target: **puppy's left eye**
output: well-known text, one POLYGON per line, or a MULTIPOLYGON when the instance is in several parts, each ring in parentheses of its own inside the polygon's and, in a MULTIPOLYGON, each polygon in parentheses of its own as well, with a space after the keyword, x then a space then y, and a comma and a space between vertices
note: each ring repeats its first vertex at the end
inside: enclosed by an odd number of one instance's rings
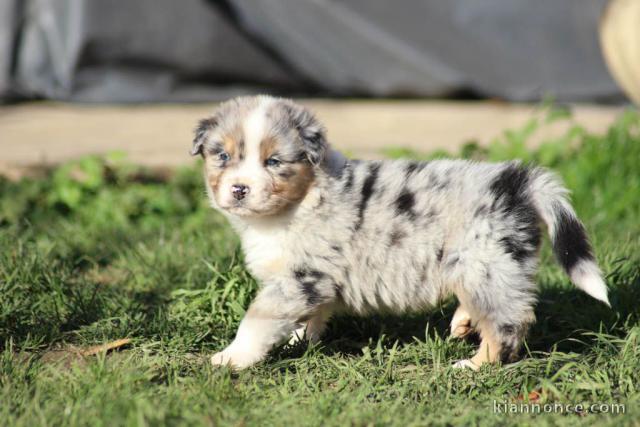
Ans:
POLYGON ((281 161, 273 156, 265 161, 265 165, 269 167, 276 167, 280 165, 281 163, 281 161))

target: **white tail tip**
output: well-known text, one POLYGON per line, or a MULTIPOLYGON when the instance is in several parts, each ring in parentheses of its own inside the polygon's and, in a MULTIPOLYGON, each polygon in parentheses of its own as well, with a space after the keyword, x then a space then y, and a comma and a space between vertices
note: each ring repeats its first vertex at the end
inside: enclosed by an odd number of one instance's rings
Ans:
POLYGON ((594 298, 601 301, 610 307, 607 288, 600 271, 597 265, 591 260, 580 260, 571 270, 570 277, 575 285, 594 298))

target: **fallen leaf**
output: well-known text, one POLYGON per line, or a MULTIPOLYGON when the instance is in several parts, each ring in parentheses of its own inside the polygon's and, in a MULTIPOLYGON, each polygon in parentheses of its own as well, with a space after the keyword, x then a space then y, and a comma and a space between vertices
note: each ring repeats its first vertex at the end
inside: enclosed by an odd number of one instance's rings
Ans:
POLYGON ((541 396, 541 395, 538 391, 534 390, 530 392, 528 397, 529 399, 529 401, 534 402, 539 400, 541 396))
MULTIPOLYGON (((531 402, 537 402, 541 397, 541 391, 533 390, 528 394, 528 401, 531 402)), ((524 401, 524 396, 522 395, 518 395, 517 400, 520 401, 524 401)))
POLYGON ((86 349, 80 351, 80 354, 84 356, 89 356, 98 354, 102 352, 105 352, 123 347, 131 342, 131 338, 124 338, 107 343, 95 346, 90 347, 86 349))

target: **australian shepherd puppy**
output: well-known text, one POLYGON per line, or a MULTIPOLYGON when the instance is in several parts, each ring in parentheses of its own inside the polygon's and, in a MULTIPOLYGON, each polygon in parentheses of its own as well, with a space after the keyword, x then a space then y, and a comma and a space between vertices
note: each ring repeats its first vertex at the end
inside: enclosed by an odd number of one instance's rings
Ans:
POLYGON ((350 161, 329 147, 324 128, 309 111, 289 100, 264 96, 236 98, 222 104, 213 115, 198 122, 191 154, 203 156, 206 188, 212 206, 226 216, 241 238, 247 267, 262 286, 242 321, 232 344, 212 357, 212 364, 245 368, 263 360, 271 348, 290 337, 318 340, 333 313, 348 312, 363 315, 379 311, 397 313, 422 310, 453 294, 460 302, 451 324, 451 333, 458 338, 476 330, 482 339, 477 353, 470 359, 458 361, 454 366, 476 369, 484 363, 515 361, 528 328, 534 321, 535 281, 542 224, 546 225, 558 260, 577 287, 608 305, 607 290, 584 228, 566 198, 567 190, 550 171, 513 162, 491 164, 457 160, 420 161, 404 160, 382 161, 350 161))

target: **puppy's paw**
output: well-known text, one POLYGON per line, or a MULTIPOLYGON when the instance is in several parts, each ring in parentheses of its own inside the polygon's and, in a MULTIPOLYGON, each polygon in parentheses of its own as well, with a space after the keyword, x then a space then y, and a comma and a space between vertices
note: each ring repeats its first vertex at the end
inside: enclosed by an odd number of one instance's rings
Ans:
POLYGON ((471 319, 469 315, 466 311, 461 308, 458 308, 455 313, 452 319, 450 327, 451 331, 451 336, 455 338, 462 338, 468 335, 474 331, 471 325, 471 319))
POLYGON ((455 362, 453 365, 453 368, 460 369, 466 369, 464 368, 472 369, 473 371, 477 371, 481 368, 475 364, 469 359, 466 359, 455 362))
POLYGON ((289 345, 295 345, 309 338, 306 335, 306 326, 304 326, 297 329, 292 333, 288 342, 289 345))
POLYGON ((212 366, 229 366, 237 370, 245 369, 257 363, 263 359, 263 356, 251 352, 243 351, 239 351, 229 346, 228 348, 213 355, 211 359, 212 366))
POLYGON ((473 329, 470 324, 470 320, 466 321, 468 322, 458 324, 454 327, 452 327, 451 332, 451 336, 455 338, 463 338, 467 336, 473 332, 473 329))

